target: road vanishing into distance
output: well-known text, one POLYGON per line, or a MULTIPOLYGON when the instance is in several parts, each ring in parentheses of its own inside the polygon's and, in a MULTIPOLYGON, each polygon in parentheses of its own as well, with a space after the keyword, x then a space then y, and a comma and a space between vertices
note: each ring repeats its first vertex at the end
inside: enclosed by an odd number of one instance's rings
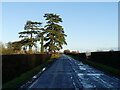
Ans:
POLYGON ((90 66, 82 63, 82 62, 76 60, 64 54, 54 62, 47 70, 42 73, 40 77, 31 84, 28 88, 28 89, 35 88, 74 88, 75 90, 79 90, 81 88, 102 88, 112 88, 116 90, 117 87, 117 89, 119 88, 120 90, 120 79, 117 78, 106 74, 105 73, 90 66))

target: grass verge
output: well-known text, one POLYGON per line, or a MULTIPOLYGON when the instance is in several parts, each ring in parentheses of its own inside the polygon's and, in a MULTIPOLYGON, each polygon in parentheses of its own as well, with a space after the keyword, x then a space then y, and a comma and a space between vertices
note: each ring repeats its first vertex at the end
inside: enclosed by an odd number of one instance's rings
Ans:
POLYGON ((109 74, 117 77, 120 78, 120 70, 109 66, 98 63, 85 59, 81 59, 77 57, 70 55, 69 56, 71 57, 82 62, 91 66, 95 68, 100 70, 109 74))
POLYGON ((2 85, 3 90, 4 89, 9 88, 18 88, 24 83, 30 79, 33 78, 31 77, 35 75, 42 70, 42 68, 50 63, 54 62, 54 60, 60 57, 60 53, 59 55, 53 57, 49 60, 42 64, 26 72, 22 74, 18 77, 2 85))

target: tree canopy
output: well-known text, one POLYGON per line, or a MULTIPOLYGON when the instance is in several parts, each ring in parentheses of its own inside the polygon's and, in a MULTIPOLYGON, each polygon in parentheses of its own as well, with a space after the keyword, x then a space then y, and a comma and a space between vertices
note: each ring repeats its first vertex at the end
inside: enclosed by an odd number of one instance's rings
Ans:
POLYGON ((44 17, 46 21, 46 25, 42 27, 42 23, 40 22, 27 21, 24 27, 24 31, 20 32, 19 33, 19 38, 23 38, 19 41, 16 41, 12 43, 12 48, 16 49, 14 50, 19 50, 23 47, 24 49, 28 47, 29 47, 29 51, 32 51, 32 47, 34 46, 37 47, 37 45, 36 45, 38 41, 40 42, 41 46, 40 45, 41 52, 44 52, 44 48, 45 49, 47 50, 45 51, 52 52, 50 53, 58 51, 63 48, 64 43, 66 45, 67 45, 65 37, 68 36, 65 33, 63 28, 59 23, 63 22, 61 17, 60 16, 60 15, 55 14, 51 13, 47 13, 42 17, 44 17), (18 46, 20 47, 17 47, 18 46))
POLYGON ((23 42, 21 43, 25 43, 23 45, 29 46, 29 51, 33 50, 32 49, 32 46, 35 46, 36 48, 36 44, 35 41, 36 43, 39 39, 35 37, 35 36, 42 31, 40 31, 41 25, 43 23, 39 22, 27 21, 24 28, 25 31, 21 32, 19 32, 20 36, 19 37, 24 39, 20 40, 23 42))
POLYGON ((54 14, 48 13, 44 15, 45 19, 46 20, 47 20, 46 24, 47 22, 47 25, 45 25, 45 30, 44 30, 46 33, 46 37, 45 38, 46 44, 43 46, 47 49, 48 49, 49 52, 53 52, 54 51, 55 53, 56 49, 58 51, 63 48, 62 45, 67 44, 65 40, 65 37, 68 36, 64 34, 64 30, 62 26, 58 24, 58 23, 62 22, 62 18, 59 17, 61 16, 54 14))

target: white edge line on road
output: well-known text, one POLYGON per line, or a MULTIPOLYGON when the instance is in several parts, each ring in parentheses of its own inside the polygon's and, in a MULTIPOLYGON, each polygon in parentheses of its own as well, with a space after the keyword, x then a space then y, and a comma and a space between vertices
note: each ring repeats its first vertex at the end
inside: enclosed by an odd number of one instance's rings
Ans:
POLYGON ((30 88, 39 80, 37 79, 36 81, 32 83, 32 85, 28 88, 30 88))

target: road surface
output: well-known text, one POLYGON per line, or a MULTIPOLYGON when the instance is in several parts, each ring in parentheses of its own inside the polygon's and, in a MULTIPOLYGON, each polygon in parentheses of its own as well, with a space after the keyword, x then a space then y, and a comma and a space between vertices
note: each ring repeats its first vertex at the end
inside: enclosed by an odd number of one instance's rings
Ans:
POLYGON ((115 88, 120 88, 120 79, 117 78, 106 74, 103 72, 91 67, 68 56, 63 54, 60 58, 53 63, 52 66, 45 71, 43 73, 38 79, 29 86, 29 88, 73 88, 77 90, 81 88, 112 88, 117 89, 115 88))

